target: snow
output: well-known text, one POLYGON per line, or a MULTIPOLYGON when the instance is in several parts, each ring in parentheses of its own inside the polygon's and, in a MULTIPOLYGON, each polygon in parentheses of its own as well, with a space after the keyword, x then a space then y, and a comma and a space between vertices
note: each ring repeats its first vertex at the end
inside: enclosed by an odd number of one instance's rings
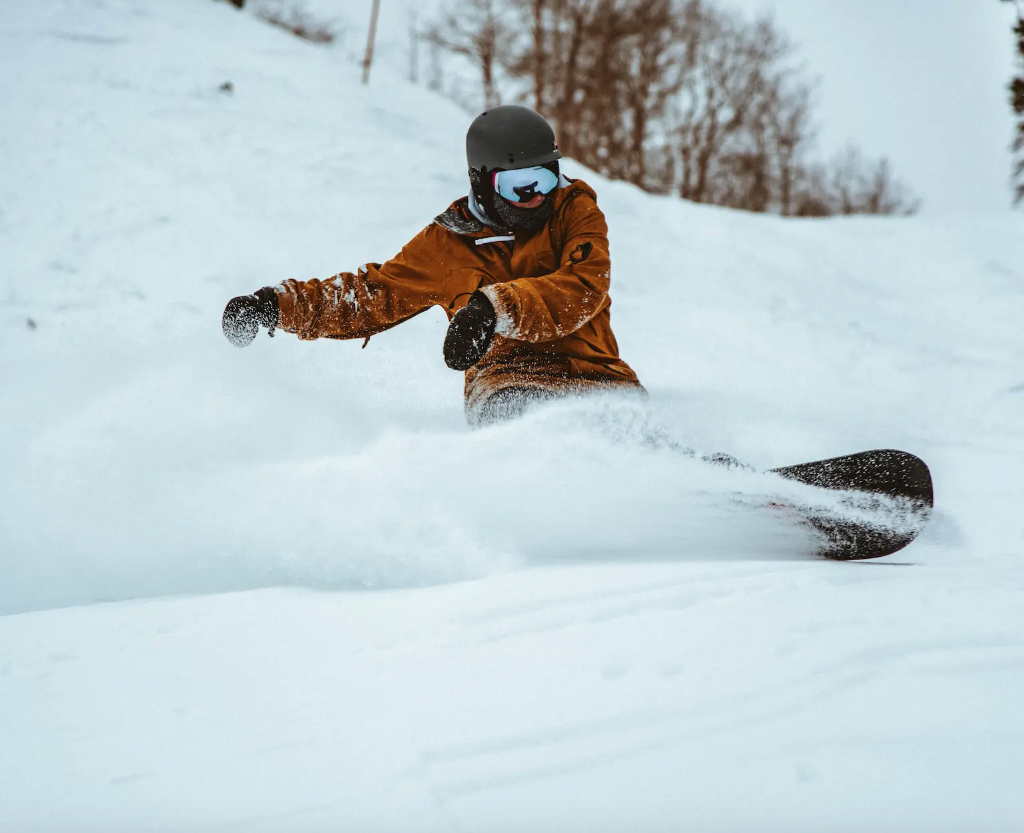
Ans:
POLYGON ((446 319, 434 310, 370 341, 303 343, 283 333, 239 351, 223 340, 218 321, 227 298, 290 278, 324 277, 390 256, 466 189, 462 145, 467 116, 452 104, 381 70, 366 89, 341 50, 308 46, 220 3, 45 0, 3 7, 0 34, 8 71, 0 77, 0 427, 0 738, 0 829, 337 830, 1009 830, 1023 825, 1024 723, 1018 701, 1024 678, 1024 433, 1024 221, 1010 214, 793 222, 658 199, 566 164, 596 188, 612 232, 614 324, 622 352, 651 392, 646 406, 614 397, 546 406, 511 425, 470 431, 461 412, 461 380, 440 358, 446 319), (762 505, 773 497, 807 498, 808 487, 692 461, 674 447, 728 452, 761 469, 880 446, 908 449, 931 463, 939 510, 919 542, 878 562, 839 564, 810 558, 810 541, 762 505))

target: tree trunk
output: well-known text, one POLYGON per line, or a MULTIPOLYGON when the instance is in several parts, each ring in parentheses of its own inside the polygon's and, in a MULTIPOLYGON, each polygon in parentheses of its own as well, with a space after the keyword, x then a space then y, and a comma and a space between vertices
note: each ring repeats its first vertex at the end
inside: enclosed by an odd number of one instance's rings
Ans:
POLYGON ((368 84, 373 55, 374 46, 379 10, 380 0, 374 0, 371 15, 371 19, 366 50, 364 58, 362 82, 364 85, 368 84))
POLYGON ((543 114, 545 103, 545 35, 543 23, 543 14, 546 0, 533 0, 532 6, 533 24, 533 78, 535 110, 543 114))

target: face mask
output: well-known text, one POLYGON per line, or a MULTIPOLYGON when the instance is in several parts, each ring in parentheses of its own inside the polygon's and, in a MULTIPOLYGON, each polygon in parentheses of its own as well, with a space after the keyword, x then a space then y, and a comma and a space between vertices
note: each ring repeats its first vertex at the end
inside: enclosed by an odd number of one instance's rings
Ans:
POLYGON ((520 232, 531 233, 539 229, 548 221, 553 211, 553 200, 546 197, 540 206, 533 208, 523 208, 496 195, 493 205, 493 210, 501 224, 507 229, 513 232, 520 232))

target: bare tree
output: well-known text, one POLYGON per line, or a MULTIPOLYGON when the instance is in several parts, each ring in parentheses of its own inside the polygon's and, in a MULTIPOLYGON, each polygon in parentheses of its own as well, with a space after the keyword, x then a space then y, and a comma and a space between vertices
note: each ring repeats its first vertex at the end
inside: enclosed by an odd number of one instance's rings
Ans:
POLYGON ((427 29, 424 39, 440 48, 454 54, 464 56, 476 64, 481 76, 485 109, 500 103, 500 96, 496 83, 496 72, 503 59, 502 27, 499 20, 498 7, 500 0, 453 0, 446 8, 439 20, 427 29))
POLYGON ((561 120, 568 128, 573 155, 608 176, 623 179, 622 165, 628 145, 626 125, 623 118, 624 104, 622 79, 627 73, 624 43, 628 35, 628 0, 601 0, 593 6, 593 16, 584 26, 584 35, 573 66, 574 86, 563 89, 560 99, 561 120))
POLYGON ((419 80, 419 46, 420 34, 418 28, 418 18, 416 10, 414 9, 410 11, 408 32, 409 38, 409 79, 411 83, 416 84, 419 80))
POLYGON ((682 197, 699 202, 715 202, 714 190, 724 185, 714 181, 722 166, 723 156, 745 153, 728 147, 741 138, 752 139, 752 135, 742 136, 743 131, 756 123, 759 108, 763 106, 770 72, 789 52, 789 45, 767 17, 749 26, 735 13, 719 11, 695 1, 687 5, 688 26, 684 76, 675 115, 680 164, 678 191, 682 197))
POLYGON ((530 98, 534 109, 542 113, 547 112, 548 98, 548 86, 549 43, 553 36, 553 22, 561 8, 557 0, 509 0, 516 24, 512 25, 514 30, 529 32, 529 37, 516 40, 505 56, 507 70, 512 78, 529 78, 531 86, 530 98))
POLYGON ((834 212, 828 185, 828 174, 826 166, 820 163, 813 163, 808 165, 798 165, 794 171, 791 212, 790 216, 809 218, 819 218, 831 216, 834 212))
POLYGON ((529 34, 512 41, 505 69, 510 78, 529 81, 529 102, 555 123, 563 152, 610 176, 644 184, 646 148, 651 122, 663 109, 671 89, 669 55, 676 46, 674 16, 675 0, 510 0, 517 19, 516 31, 529 34))
POLYGON ((859 203, 860 194, 867 188, 862 155, 856 147, 850 144, 839 154, 833 157, 828 172, 826 199, 831 198, 833 213, 847 215, 856 213, 859 203))
POLYGON ((814 181, 813 188, 804 192, 804 201, 815 206, 823 205, 827 207, 827 214, 851 215, 856 214, 913 214, 920 208, 920 201, 912 195, 908 188, 894 177, 889 161, 883 157, 877 160, 866 159, 858 148, 849 143, 845 149, 832 158, 823 176, 814 181))
POLYGON ((363 85, 368 84, 373 57, 379 13, 380 0, 373 0, 370 24, 368 32, 367 44, 363 64, 363 68, 362 81, 363 85))
POLYGON ((548 87, 546 82, 541 88, 542 92, 551 94, 545 107, 558 129, 560 146, 564 155, 575 156, 580 132, 580 112, 582 101, 581 79, 586 75, 584 59, 589 40, 595 29, 601 7, 613 5, 613 0, 550 0, 542 8, 542 13, 546 18, 546 36, 544 46, 546 76, 554 82, 548 87))
POLYGON ((436 92, 442 92, 444 87, 444 77, 443 66, 441 56, 441 49, 436 42, 428 41, 430 62, 427 78, 427 88, 436 92))
POLYGON ((624 103, 622 114, 627 121, 628 141, 622 166, 622 178, 642 187, 648 187, 647 160, 651 124, 664 116, 668 102, 681 89, 682 75, 678 68, 683 50, 680 43, 680 28, 677 24, 673 0, 653 0, 636 4, 629 12, 623 45, 627 59, 621 75, 624 103))
POLYGON ((917 203, 893 176, 888 161, 868 162, 854 148, 825 166, 807 160, 813 138, 814 84, 794 62, 793 47, 768 16, 749 21, 737 13, 719 10, 710 0, 466 0, 449 8, 428 31, 436 87, 440 82, 440 51, 467 57, 479 68, 485 107, 506 99, 527 101, 554 123, 562 152, 607 176, 627 180, 649 190, 752 211, 808 216, 858 212, 895 213, 915 210, 917 203))
POLYGON ((776 157, 779 213, 783 216, 790 216, 793 212, 794 197, 802 153, 815 133, 810 123, 812 106, 813 86, 802 80, 798 80, 789 87, 776 88, 776 98, 768 113, 774 137, 774 148, 776 157))
POLYGON ((880 215, 892 215, 896 214, 909 215, 915 214, 920 209, 920 200, 911 194, 907 186, 895 178, 888 158, 882 157, 876 161, 870 169, 867 181, 868 186, 862 194, 859 209, 856 213, 880 215))

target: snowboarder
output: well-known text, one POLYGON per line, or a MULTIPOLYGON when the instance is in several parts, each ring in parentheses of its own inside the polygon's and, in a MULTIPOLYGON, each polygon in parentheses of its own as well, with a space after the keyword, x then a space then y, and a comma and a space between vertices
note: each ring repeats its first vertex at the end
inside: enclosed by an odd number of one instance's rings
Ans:
POLYGON ((552 127, 537 113, 523 106, 507 105, 486 110, 471 123, 466 139, 470 189, 385 264, 368 263, 353 273, 341 273, 326 280, 290 281, 230 300, 221 323, 226 337, 238 347, 251 344, 261 326, 272 332, 278 327, 301 338, 369 338, 438 304, 451 318, 444 344, 444 359, 450 368, 465 372, 465 407, 470 423, 483 423, 516 416, 536 400, 606 389, 643 390, 633 370, 620 358, 609 315, 610 261, 606 222, 593 190, 581 180, 569 180, 559 172, 560 155, 552 127))

